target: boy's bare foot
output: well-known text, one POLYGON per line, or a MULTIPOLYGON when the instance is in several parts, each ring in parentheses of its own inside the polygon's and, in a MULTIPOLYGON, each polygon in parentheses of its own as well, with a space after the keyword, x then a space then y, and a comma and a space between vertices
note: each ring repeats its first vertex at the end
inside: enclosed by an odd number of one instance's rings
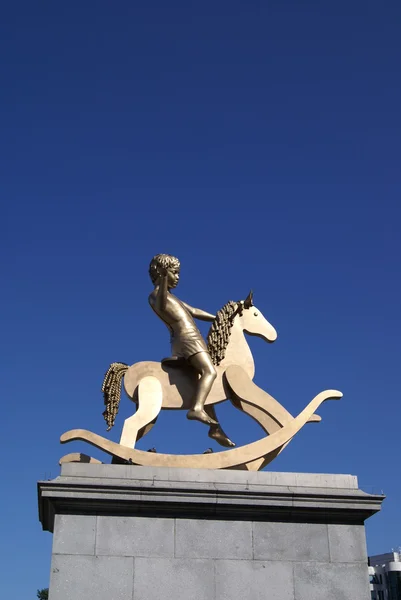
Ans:
POLYGON ((210 425, 217 425, 218 423, 213 419, 202 409, 192 409, 187 412, 187 418, 190 420, 197 420, 205 424, 210 425))
POLYGON ((211 426, 208 434, 210 438, 214 439, 216 441, 221 445, 225 447, 235 447, 236 444, 229 439, 222 429, 220 425, 216 425, 218 426, 211 426))

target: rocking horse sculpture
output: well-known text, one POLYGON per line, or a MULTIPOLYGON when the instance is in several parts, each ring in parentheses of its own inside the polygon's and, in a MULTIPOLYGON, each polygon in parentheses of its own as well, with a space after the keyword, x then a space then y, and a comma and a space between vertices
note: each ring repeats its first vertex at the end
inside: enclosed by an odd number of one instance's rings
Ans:
MULTIPOLYGON (((150 264, 150 274, 155 287, 148 299, 151 307, 170 329, 173 356, 160 362, 139 362, 129 367, 124 363, 112 363, 105 376, 102 389, 106 407, 103 414, 110 430, 118 412, 122 383, 127 394, 138 406, 136 413, 125 420, 119 444, 86 430, 71 430, 61 436, 61 443, 77 440, 85 441, 113 456, 115 460, 139 465, 260 470, 275 458, 306 423, 322 420, 315 412, 326 399, 341 399, 342 393, 335 390, 326 390, 317 395, 298 416, 294 417, 270 395, 253 383, 254 369, 253 357, 243 333, 260 337, 271 343, 278 337, 275 329, 253 304, 252 292, 244 301, 227 303, 215 316, 198 309, 194 309, 177 298, 169 291, 178 285, 180 262, 170 255, 156 255, 150 264), (134 448, 136 442, 153 428, 161 409, 186 409, 188 419, 197 420, 209 426, 209 436, 221 445, 232 449, 216 453, 189 455, 174 455, 145 452, 134 448), (258 422, 267 435, 262 439, 238 448, 228 437, 217 420, 214 404, 227 400, 258 422), (206 345, 193 319, 212 321, 206 345)), ((100 462, 86 455, 74 453, 63 457, 59 462, 100 462)))

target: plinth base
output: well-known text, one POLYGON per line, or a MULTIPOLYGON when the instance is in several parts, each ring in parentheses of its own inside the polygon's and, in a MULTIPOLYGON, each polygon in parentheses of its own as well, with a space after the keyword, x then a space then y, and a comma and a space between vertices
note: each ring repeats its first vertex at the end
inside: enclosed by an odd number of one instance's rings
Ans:
POLYGON ((51 571, 50 596, 52 600, 163 600, 171 598, 175 600, 310 600, 366 600, 369 596, 369 585, 364 520, 379 510, 384 496, 369 495, 360 490, 355 476, 288 473, 221 471, 70 463, 62 466, 61 476, 52 481, 39 482, 39 512, 43 528, 54 533, 51 571))

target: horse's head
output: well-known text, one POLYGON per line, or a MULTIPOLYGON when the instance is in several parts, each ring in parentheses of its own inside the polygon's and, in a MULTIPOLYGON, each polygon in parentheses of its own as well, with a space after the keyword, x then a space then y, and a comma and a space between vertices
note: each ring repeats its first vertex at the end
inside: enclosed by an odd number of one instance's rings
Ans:
POLYGON ((238 311, 243 330, 248 334, 260 337, 268 342, 274 342, 277 338, 277 333, 274 327, 268 322, 260 311, 253 304, 253 293, 251 291, 245 301, 244 301, 239 304, 238 311))

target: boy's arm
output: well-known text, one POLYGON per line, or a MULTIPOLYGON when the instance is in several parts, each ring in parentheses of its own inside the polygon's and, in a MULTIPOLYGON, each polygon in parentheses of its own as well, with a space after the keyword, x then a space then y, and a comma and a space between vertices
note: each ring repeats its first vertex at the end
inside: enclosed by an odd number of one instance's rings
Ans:
POLYGON ((160 277, 158 282, 159 288, 156 295, 155 302, 155 306, 156 310, 160 311, 164 311, 166 306, 168 289, 168 277, 167 270, 160 269, 161 272, 160 277))
POLYGON ((215 315, 209 313, 200 309, 199 309, 192 307, 181 300, 181 302, 187 309, 194 318, 205 321, 214 321, 215 317, 215 315))

